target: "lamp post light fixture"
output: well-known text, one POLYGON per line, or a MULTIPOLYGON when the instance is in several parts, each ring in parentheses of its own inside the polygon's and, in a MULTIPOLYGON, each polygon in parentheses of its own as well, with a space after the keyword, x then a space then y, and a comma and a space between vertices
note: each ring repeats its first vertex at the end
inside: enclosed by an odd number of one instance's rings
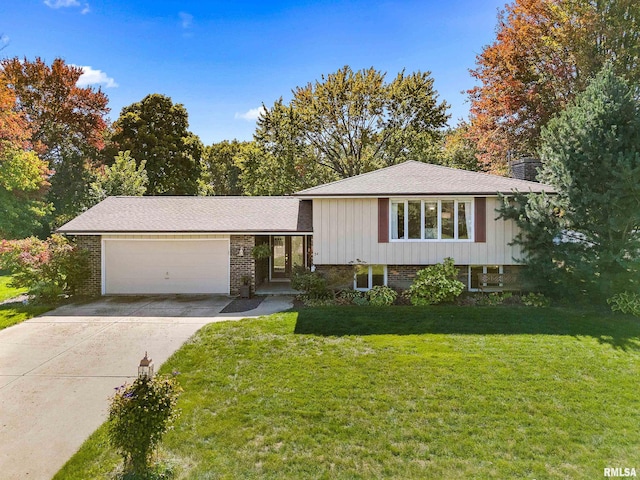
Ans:
POLYGON ((140 362, 138 369, 138 378, 143 379, 143 378, 150 379, 154 376, 154 365, 152 359, 148 359, 147 352, 145 352, 145 356, 140 362))

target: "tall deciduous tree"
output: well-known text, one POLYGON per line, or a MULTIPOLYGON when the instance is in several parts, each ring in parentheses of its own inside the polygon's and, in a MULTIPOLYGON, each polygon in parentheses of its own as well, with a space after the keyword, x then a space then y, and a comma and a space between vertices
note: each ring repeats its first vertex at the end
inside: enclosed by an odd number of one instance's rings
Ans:
POLYGON ((287 164, 289 168, 315 171, 317 166, 336 178, 345 178, 399 162, 408 158, 415 158, 415 154, 434 142, 436 132, 445 125, 448 117, 446 102, 438 102, 438 96, 429 73, 399 73, 390 83, 385 83, 385 74, 372 68, 355 72, 346 66, 336 72, 322 77, 320 81, 294 89, 292 102, 286 106, 281 98, 259 118, 255 139, 278 163, 287 164))
POLYGON ((40 57, 33 61, 16 58, 0 60, 0 76, 17 99, 16 108, 24 116, 30 128, 30 144, 43 160, 47 161, 53 173, 48 196, 60 214, 72 215, 77 212, 78 199, 83 197, 87 190, 90 169, 103 145, 103 134, 106 127, 106 115, 109 111, 107 105, 108 99, 103 92, 88 87, 82 88, 76 85, 82 73, 82 68, 66 64, 62 59, 55 59, 49 67, 40 57))
POLYGON ((182 104, 174 104, 169 97, 159 94, 150 94, 140 101, 122 109, 120 116, 114 124, 114 133, 112 140, 118 150, 128 150, 137 162, 145 162, 149 182, 147 193, 154 195, 192 195, 197 194, 202 171, 201 159, 203 147, 198 137, 188 130, 188 113, 182 104))
POLYGON ((329 170, 325 169, 304 154, 300 155, 295 154, 298 150, 290 144, 281 145, 277 147, 278 155, 268 150, 259 142, 250 142, 243 147, 237 158, 237 163, 241 171, 240 177, 244 195, 281 195, 288 194, 335 179, 329 170))
POLYGON ((240 179, 241 169, 239 166, 239 156, 242 151, 249 143, 234 141, 224 141, 205 147, 202 160, 204 171, 201 190, 203 194, 212 195, 241 195, 243 192, 242 183, 240 179))
POLYGON ((640 80, 640 4, 634 0, 572 1, 560 0, 516 0, 499 13, 495 41, 484 48, 476 60, 477 66, 470 74, 481 83, 469 91, 471 102, 471 126, 470 135, 477 143, 481 160, 489 170, 499 173, 506 173, 508 156, 535 152, 538 146, 541 128, 556 114, 568 105, 577 93, 584 90, 589 79, 597 73, 607 61, 611 61, 616 72, 635 84, 640 80))
POLYGON ((0 146, 0 202, 2 213, 0 217, 0 238, 11 239, 24 238, 41 232, 43 219, 51 210, 51 206, 42 200, 45 189, 49 185, 47 179, 49 172, 46 162, 42 160, 33 152, 6 145, 6 142, 5 146, 0 146))
POLYGON ((38 157, 36 153, 28 149, 30 133, 24 115, 15 110, 15 97, 0 78, 0 202, 2 213, 0 217, 0 238, 21 238, 35 234, 42 229, 41 221, 50 210, 50 206, 42 200, 49 184, 47 179, 50 173, 46 162, 38 157))
POLYGON ((99 202, 110 196, 120 195, 125 196, 141 196, 146 193, 148 181, 148 177, 145 168, 145 162, 143 161, 136 165, 136 160, 132 158, 129 151, 119 152, 115 158, 115 162, 110 166, 103 166, 96 174, 96 179, 90 184, 90 195, 91 203, 94 204, 99 202))
POLYGON ((474 171, 478 171, 482 169, 482 165, 480 165, 477 157, 478 153, 475 143, 469 137, 469 125, 462 121, 457 127, 447 130, 443 136, 440 156, 435 157, 440 159, 439 163, 452 168, 456 168, 474 171))
POLYGON ((520 196, 514 206, 506 208, 502 214, 515 219, 523 230, 518 241, 523 244, 532 270, 551 284, 563 281, 564 290, 576 287, 593 295, 609 295, 621 290, 638 290, 640 286, 640 106, 631 88, 607 66, 589 85, 566 110, 553 119, 543 128, 540 153, 544 163, 539 176, 540 180, 554 186, 559 193, 549 196, 520 196))

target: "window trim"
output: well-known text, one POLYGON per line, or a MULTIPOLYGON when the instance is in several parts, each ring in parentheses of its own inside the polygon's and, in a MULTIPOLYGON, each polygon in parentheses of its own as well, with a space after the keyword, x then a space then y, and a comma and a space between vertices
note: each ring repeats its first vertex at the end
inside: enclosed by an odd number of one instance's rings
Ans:
POLYGON ((377 266, 383 266, 383 274, 384 276, 383 285, 386 286, 388 285, 388 276, 387 265, 375 264, 373 265, 358 265, 358 267, 367 267, 368 279, 367 283, 368 287, 366 288, 357 287, 357 273, 358 275, 357 268, 354 272, 353 281, 353 286, 354 290, 359 291, 369 291, 373 287, 372 283, 373 279, 372 267, 377 266))
POLYGON ((421 198, 393 198, 389 199, 389 217, 388 226, 389 230, 388 237, 390 242, 475 242, 475 197, 423 197, 421 198), (425 204, 429 202, 437 202, 437 232, 438 238, 430 239, 424 238, 425 228, 425 204), (442 238, 442 201, 454 201, 454 209, 453 213, 454 219, 454 238, 442 238), (420 230, 421 238, 409 239, 409 201, 420 201, 420 230), (471 221, 467 229, 468 238, 462 239, 457 238, 459 235, 459 226, 458 222, 459 208, 459 203, 469 203, 469 208, 466 214, 471 216, 471 221), (393 224, 394 204, 400 205, 404 206, 403 224, 404 238, 394 238, 393 224))

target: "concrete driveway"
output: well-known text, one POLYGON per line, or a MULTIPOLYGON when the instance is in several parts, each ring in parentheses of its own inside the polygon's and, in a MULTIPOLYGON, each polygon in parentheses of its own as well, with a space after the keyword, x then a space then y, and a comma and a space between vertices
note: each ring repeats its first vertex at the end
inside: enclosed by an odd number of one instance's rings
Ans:
POLYGON ((225 315, 219 312, 232 300, 226 297, 198 296, 164 296, 159 297, 108 297, 88 303, 63 306, 44 315, 0 331, 0 477, 4 479, 50 479, 80 446, 83 442, 107 417, 109 398, 116 387, 135 378, 139 361, 147 351, 157 368, 204 324, 274 313, 291 307, 290 297, 267 297, 257 309, 246 312, 225 315))

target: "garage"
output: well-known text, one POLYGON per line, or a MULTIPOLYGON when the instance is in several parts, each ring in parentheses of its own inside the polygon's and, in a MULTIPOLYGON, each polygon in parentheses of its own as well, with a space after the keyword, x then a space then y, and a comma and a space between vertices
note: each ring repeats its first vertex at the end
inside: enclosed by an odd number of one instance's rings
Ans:
POLYGON ((103 239, 103 294, 229 294, 229 239, 158 239, 103 239))

